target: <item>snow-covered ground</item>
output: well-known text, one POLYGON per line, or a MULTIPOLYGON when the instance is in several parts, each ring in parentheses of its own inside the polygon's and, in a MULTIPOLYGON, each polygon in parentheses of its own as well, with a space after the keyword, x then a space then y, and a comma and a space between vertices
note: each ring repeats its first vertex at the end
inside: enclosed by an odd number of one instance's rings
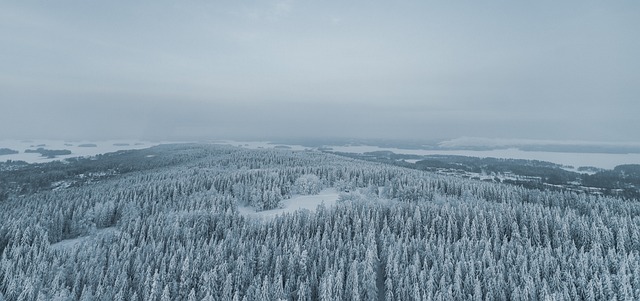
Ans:
POLYGON ((154 142, 134 140, 119 140, 97 141, 72 141, 50 140, 27 140, 23 141, 17 140, 0 140, 0 148, 7 148, 18 151, 18 154, 0 155, 0 162, 5 162, 9 160, 19 160, 31 163, 42 163, 69 158, 91 156, 122 150, 141 149, 158 145, 162 142, 154 142), (71 155, 58 156, 51 158, 44 157, 37 153, 24 153, 28 149, 34 150, 39 148, 43 148, 49 150, 67 150, 71 151, 71 155))
POLYGON ((415 163, 421 160, 419 159, 404 159, 405 162, 414 164, 415 163))
POLYGON ((50 245, 51 248, 58 250, 72 250, 83 244, 92 242, 101 237, 106 236, 111 236, 116 235, 120 232, 114 227, 109 227, 107 228, 99 229, 90 235, 78 237, 73 239, 66 239, 50 245))
POLYGON ((333 188, 325 188, 317 195, 303 195, 293 196, 292 198, 282 201, 283 208, 263 211, 259 212, 255 212, 253 208, 247 207, 239 207, 238 209, 241 214, 248 217, 269 218, 273 218, 281 214, 288 212, 292 212, 303 209, 314 211, 317 207, 319 205, 323 203, 326 207, 330 207, 334 205, 338 199, 339 193, 333 188))

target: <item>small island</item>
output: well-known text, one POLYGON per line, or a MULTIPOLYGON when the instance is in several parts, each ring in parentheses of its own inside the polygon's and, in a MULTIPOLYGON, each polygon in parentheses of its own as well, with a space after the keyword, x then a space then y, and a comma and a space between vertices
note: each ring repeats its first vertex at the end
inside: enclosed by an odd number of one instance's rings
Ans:
POLYGON ((0 155, 5 155, 18 154, 19 152, 19 151, 7 148, 0 148, 0 155))
POLYGON ((42 148, 40 148, 33 150, 34 149, 29 149, 25 150, 25 153, 37 153, 41 154, 41 156, 49 158, 54 158, 57 156, 65 155, 69 155, 71 154, 71 150, 50 150, 42 148))
POLYGON ((291 149, 291 147, 290 146, 282 145, 277 145, 273 147, 276 149, 291 149))

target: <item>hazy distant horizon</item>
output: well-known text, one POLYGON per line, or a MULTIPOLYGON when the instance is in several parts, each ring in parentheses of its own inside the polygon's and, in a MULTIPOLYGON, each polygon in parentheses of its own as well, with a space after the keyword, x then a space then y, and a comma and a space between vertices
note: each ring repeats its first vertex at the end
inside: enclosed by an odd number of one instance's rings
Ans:
POLYGON ((640 30, 640 4, 636 2, 562 1, 508 2, 440 2, 408 1, 400 3, 342 2, 307 2, 292 0, 172 3, 153 1, 62 2, 4 2, 0 4, 0 140, 39 138, 62 139, 119 139, 123 138, 173 140, 212 139, 361 138, 430 140, 469 137, 520 139, 640 142, 640 100, 640 30))
POLYGON ((249 142, 253 143, 258 142, 274 145, 325 146, 356 145, 384 146, 401 148, 406 147, 413 148, 421 146, 426 148, 449 149, 467 149, 471 148, 490 149, 522 148, 533 147, 563 147, 590 148, 597 147, 615 149, 633 149, 640 153, 640 142, 617 141, 575 140, 525 139, 478 137, 434 138, 425 139, 415 138, 341 137, 308 137, 304 136, 298 137, 291 136, 285 137, 220 136, 216 137, 203 136, 190 138, 170 138, 166 139, 149 137, 118 137, 96 138, 68 138, 44 137, 0 138, 0 148, 5 147, 11 148, 9 142, 29 143, 33 146, 48 142, 77 144, 82 143, 130 143, 143 142, 158 143, 219 143, 223 142, 240 143, 249 142))
POLYGON ((323 151, 362 154, 368 152, 392 152, 398 154, 426 156, 435 155, 465 156, 470 157, 536 160, 576 167, 587 166, 607 169, 626 164, 638 164, 640 160, 640 143, 616 143, 577 141, 529 140, 523 139, 497 139, 463 137, 455 139, 440 141, 395 140, 375 139, 299 139, 249 140, 239 140, 217 139, 170 141, 128 140, 54 140, 36 139, 23 141, 17 140, 0 140, 0 150, 12 150, 17 152, 0 155, 0 163, 7 161, 24 161, 30 163, 43 163, 70 158, 92 156, 124 150, 152 148, 161 144, 185 143, 208 144, 222 144, 254 149, 281 148, 296 151, 305 151, 311 149, 319 149, 323 151), (37 152, 26 152, 41 148, 48 150, 67 150, 69 154, 52 157, 44 156, 37 152))

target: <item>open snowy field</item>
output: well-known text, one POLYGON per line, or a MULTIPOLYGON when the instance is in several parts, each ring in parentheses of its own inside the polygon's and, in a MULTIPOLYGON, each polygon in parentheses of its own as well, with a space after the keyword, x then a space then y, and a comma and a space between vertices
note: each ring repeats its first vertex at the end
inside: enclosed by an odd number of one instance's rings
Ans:
POLYGON ((44 163, 69 158, 90 156, 123 150, 140 149, 151 147, 161 144, 161 142, 154 142, 135 140, 119 140, 97 141, 72 141, 50 140, 0 140, 0 148, 7 148, 20 152, 16 154, 0 155, 0 162, 4 162, 10 160, 19 160, 31 163, 44 163), (43 148, 49 150, 69 150, 72 154, 57 156, 54 158, 49 158, 42 156, 38 153, 24 153, 28 149, 34 150, 39 148, 43 148))
POLYGON ((79 247, 83 244, 92 243, 96 243, 101 238, 108 236, 113 236, 118 235, 119 231, 115 226, 106 228, 95 230, 89 235, 85 236, 81 236, 76 238, 63 240, 55 243, 51 244, 51 248, 57 250, 73 250, 79 247))
POLYGON ((257 212, 251 207, 238 207, 240 213, 246 216, 262 218, 273 218, 281 214, 288 212, 293 212, 306 209, 314 212, 318 205, 324 203, 325 206, 330 207, 334 205, 338 199, 339 193, 333 188, 325 188, 317 195, 303 195, 293 196, 292 198, 282 201, 283 208, 276 209, 257 212))

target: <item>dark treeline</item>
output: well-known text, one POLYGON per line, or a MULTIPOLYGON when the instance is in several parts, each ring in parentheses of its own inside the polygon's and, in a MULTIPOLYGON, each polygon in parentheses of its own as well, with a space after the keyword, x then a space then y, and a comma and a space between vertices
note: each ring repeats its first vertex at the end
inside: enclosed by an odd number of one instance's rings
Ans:
POLYGON ((42 155, 40 156, 51 158, 55 158, 56 156, 67 155, 71 154, 71 151, 67 150, 55 150, 45 149, 41 147, 40 148, 33 150, 35 149, 29 149, 25 150, 25 153, 38 153, 42 155))
POLYGON ((426 172, 313 152, 294 152, 286 150, 250 150, 223 146, 173 145, 97 158, 101 165, 121 172, 94 182, 85 182, 68 188, 10 195, 0 205, 0 300, 221 300, 636 300, 640 298, 640 202, 572 193, 530 190, 519 187, 436 175, 426 172), (346 191, 334 207, 319 206, 314 212, 300 211, 262 220, 239 215, 238 206, 250 206, 259 211, 277 207, 294 193, 317 193, 317 185, 346 191))
MULTIPOLYGON (((597 188, 598 193, 629 199, 640 199, 640 164, 619 165, 612 170, 608 170, 592 167, 579 167, 578 172, 565 170, 565 166, 549 162, 534 160, 487 158, 447 155, 431 155, 425 156, 398 154, 388 151, 359 153, 335 153, 343 156, 433 172, 444 171, 456 172, 460 171, 481 174, 497 175, 511 174, 530 178, 522 180, 507 180, 506 183, 537 189, 574 190, 584 187, 597 188), (419 160, 414 163, 410 163, 403 160, 419 160)), ((497 176, 493 181, 501 182, 497 176)), ((582 190, 588 193, 590 190, 582 190)))
POLYGON ((17 154, 19 153, 19 151, 7 148, 0 148, 0 155, 4 155, 17 154))

